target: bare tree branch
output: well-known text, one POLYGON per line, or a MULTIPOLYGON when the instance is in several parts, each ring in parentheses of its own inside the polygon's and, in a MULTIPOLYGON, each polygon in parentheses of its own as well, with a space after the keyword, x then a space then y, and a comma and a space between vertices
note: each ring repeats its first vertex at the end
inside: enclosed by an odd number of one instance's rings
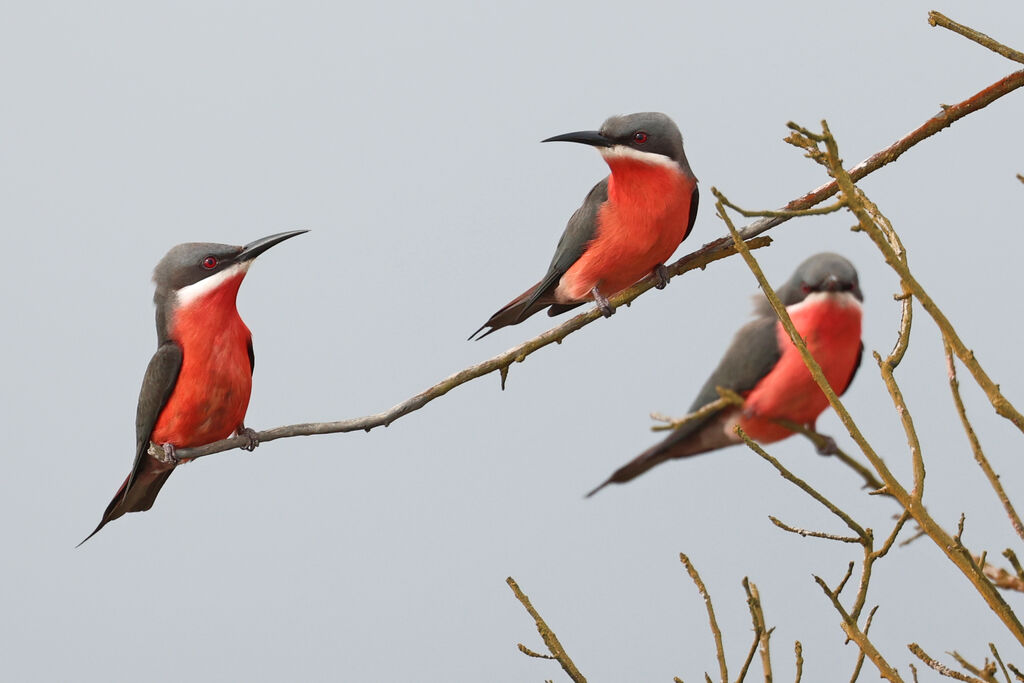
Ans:
POLYGON ((857 644, 863 654, 875 664, 881 676, 892 683, 902 683, 902 679, 896 670, 885 659, 869 639, 864 631, 859 628, 855 619, 848 613, 839 601, 837 593, 829 589, 826 583, 819 576, 814 576, 815 580, 830 600, 842 619, 842 627, 847 636, 857 644))
POLYGON ((754 619, 754 639, 749 650, 739 674, 736 679, 736 683, 743 683, 749 668, 761 642, 763 631, 761 627, 757 625, 756 619, 754 619))
MULTIPOLYGON (((506 581, 517 598, 534 620, 538 631, 552 655, 551 659, 556 659, 570 678, 575 683, 586 683, 586 679, 579 671, 554 634, 512 577, 508 577, 506 581)), ((519 649, 530 656, 538 657, 544 657, 519 644, 519 649)))
POLYGON ((685 554, 680 553, 680 559, 697 588, 706 605, 710 625, 714 639, 717 658, 719 664, 722 683, 728 683, 727 666, 724 651, 721 632, 716 619, 711 599, 707 590, 695 567, 685 554))
POLYGON ((1005 665, 1002 660, 1000 656, 998 651, 993 643, 989 643, 989 647, 996 661, 999 665, 1003 673, 1007 683, 1011 683, 1010 677, 1005 665))
POLYGON ((937 11, 930 11, 929 16, 929 24, 949 29, 1011 60, 1024 64, 1024 53, 1011 48, 996 41, 990 37, 971 28, 953 21, 937 11))
POLYGON ((923 651, 917 643, 912 643, 908 645, 908 649, 924 663, 928 666, 942 675, 953 679, 975 683, 986 683, 980 679, 968 675, 949 668, 932 658, 923 651))
POLYGON ((977 462, 981 468, 1004 508, 1014 529, 1020 538, 1024 541, 1024 525, 1002 486, 999 475, 995 472, 984 453, 979 440, 968 417, 960 394, 954 358, 948 341, 944 345, 947 364, 947 374, 955 406, 977 462))
MULTIPOLYGON (((595 307, 555 327, 492 358, 453 374, 424 391, 383 412, 359 418, 330 422, 305 423, 285 426, 258 432, 256 437, 261 443, 289 437, 371 430, 377 427, 386 427, 396 420, 421 408, 455 388, 470 381, 494 372, 500 372, 503 387, 510 365, 523 361, 534 352, 552 344, 560 344, 566 336, 603 317, 600 311, 595 307)), ((674 276, 706 266, 735 253, 735 247, 719 240, 679 259, 668 268, 670 275, 674 276)), ((180 459, 195 459, 246 445, 246 438, 232 437, 203 446, 176 450, 180 459)), ((649 277, 609 299, 618 310, 655 286, 656 279, 649 277)), ((761 248, 771 243, 771 238, 759 237, 748 242, 749 248, 761 248)))
MULTIPOLYGON (((597 319, 601 315, 595 308, 499 355, 452 375, 432 387, 384 412, 359 418, 338 421, 305 423, 279 427, 258 432, 257 437, 262 443, 289 437, 368 430, 381 426, 386 426, 403 416, 415 411, 454 388, 479 377, 497 371, 504 377, 512 363, 521 362, 531 353, 553 343, 560 343, 567 335, 597 319)), ((851 168, 848 173, 854 182, 894 161, 915 145, 948 127, 958 120, 990 104, 996 100, 1024 85, 1024 71, 1018 71, 996 82, 958 104, 946 107, 919 127, 851 168)), ((756 221, 739 231, 744 240, 755 237, 788 220, 793 213, 814 207, 838 192, 838 183, 833 180, 786 204, 775 216, 756 221)), ((669 271, 672 276, 710 264, 733 253, 730 237, 722 237, 685 256, 670 266, 669 271)), ((246 438, 232 437, 200 447, 178 450, 178 455, 185 459, 194 459, 248 445, 246 438)), ((631 301, 654 286, 655 278, 648 277, 610 300, 617 307, 631 301)), ((751 241, 750 248, 765 246, 767 242, 751 241)))
POLYGON ((742 583, 747 595, 748 606, 756 631, 760 633, 759 643, 762 662, 762 667, 765 683, 771 683, 773 678, 770 654, 770 638, 774 629, 767 628, 759 593, 757 586, 745 576, 742 583))

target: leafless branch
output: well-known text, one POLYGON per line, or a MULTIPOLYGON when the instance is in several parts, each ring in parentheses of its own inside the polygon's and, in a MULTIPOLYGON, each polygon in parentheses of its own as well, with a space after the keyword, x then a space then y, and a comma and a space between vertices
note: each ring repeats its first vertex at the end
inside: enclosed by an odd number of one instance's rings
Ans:
POLYGON ((916 642, 908 645, 908 649, 924 663, 928 666, 942 675, 953 679, 975 683, 985 683, 981 679, 953 670, 927 655, 916 642))
POLYGON ((1024 63, 1024 53, 1011 48, 1000 43, 986 35, 954 21, 935 11, 930 11, 929 16, 929 23, 933 26, 940 26, 953 31, 1013 61, 1024 63))
POLYGON ((747 595, 747 602, 756 631, 760 633, 759 643, 762 662, 762 667, 765 683, 771 683, 773 677, 770 654, 770 638, 774 629, 767 629, 758 587, 745 576, 742 583, 747 595))
POLYGON ((858 537, 843 536, 793 527, 782 522, 773 516, 769 515, 769 518, 772 523, 783 530, 805 537, 812 537, 838 541, 838 542, 859 544, 863 541, 858 537))
POLYGON ((653 419, 667 424, 651 426, 652 431, 661 431, 676 430, 689 423, 700 420, 726 407, 733 405, 742 406, 744 400, 732 391, 725 395, 703 406, 699 409, 678 419, 674 419, 657 413, 650 414, 653 419))
MULTIPOLYGON (((553 343, 560 343, 569 334, 596 320, 601 314, 595 309, 591 309, 504 353, 454 374, 435 385, 383 412, 358 418, 329 422, 314 422, 284 426, 257 432, 257 438, 264 443, 282 438, 368 430, 388 425, 466 382, 497 371, 501 374, 503 382, 512 363, 521 362, 530 354, 553 343)), ((915 145, 948 127, 958 120, 984 107, 1024 85, 1024 70, 1009 75, 959 103, 945 108, 914 130, 849 169, 849 177, 855 182, 893 161, 915 145)), ((788 220, 793 213, 812 208, 838 192, 838 183, 833 180, 784 205, 775 217, 760 219, 743 228, 740 233, 745 240, 755 237, 788 220)), ((668 268, 672 276, 707 265, 734 252, 730 237, 722 237, 679 259, 668 268)), ((179 449, 178 454, 181 458, 193 459, 241 447, 249 442, 245 438, 234 437, 196 448, 179 449)), ((631 301, 654 286, 654 278, 649 277, 613 298, 610 302, 617 307, 631 301)), ((766 246, 769 241, 750 241, 750 249, 766 246)))
MULTIPOLYGON (((586 683, 586 679, 579 671, 554 634, 512 577, 508 577, 506 581, 516 597, 534 620, 538 631, 552 655, 552 659, 557 660, 565 672, 574 683, 586 683)), ((521 644, 518 644, 519 649, 530 656, 548 658, 530 650, 521 644)))
POLYGON ((989 643, 990 649, 996 661, 999 665, 1003 673, 1007 683, 1011 683, 1009 674, 1004 663, 1001 658, 998 651, 993 643, 989 643))
POLYGON ((716 619, 711 599, 709 594, 695 567, 685 554, 680 553, 680 559, 697 588, 705 603, 711 628, 715 643, 716 653, 720 669, 721 683, 728 683, 727 665, 723 645, 721 632, 716 619))
POLYGON ((860 629, 855 619, 844 608, 838 598, 838 593, 830 589, 823 579, 815 575, 815 580, 829 599, 841 617, 841 625, 847 636, 857 644, 863 654, 875 664, 881 676, 892 683, 902 683, 902 679, 896 670, 884 658, 867 636, 866 632, 860 629))
POLYGON ((1020 538, 1024 541, 1024 526, 1001 483, 1000 476, 995 472, 984 453, 979 440, 968 417, 960 394, 955 363, 952 351, 947 341, 944 345, 947 364, 947 370, 949 382, 955 406, 972 449, 975 458, 1003 506, 1009 518, 1014 529, 1020 538))
POLYGON ((749 668, 761 642, 763 630, 760 626, 758 626, 755 618, 754 631, 754 639, 749 650, 739 674, 736 679, 736 683, 743 683, 749 668))

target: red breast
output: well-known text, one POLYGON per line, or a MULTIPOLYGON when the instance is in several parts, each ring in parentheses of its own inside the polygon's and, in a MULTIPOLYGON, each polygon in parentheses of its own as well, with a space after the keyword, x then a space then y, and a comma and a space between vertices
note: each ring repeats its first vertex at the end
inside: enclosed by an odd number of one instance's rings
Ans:
MULTIPOLYGON (((770 420, 783 419, 802 424, 812 424, 829 405, 826 397, 817 385, 782 326, 777 324, 777 335, 782 354, 777 364, 746 396, 744 415, 739 419, 739 423, 752 439, 765 443, 777 441, 793 433, 770 420)), ((809 350, 821 367, 829 383, 838 394, 844 392, 850 381, 860 353, 861 337, 861 305, 849 294, 814 293, 800 303, 789 307, 788 312, 809 350)))
POLYGON ((244 270, 220 286, 175 311, 169 334, 183 349, 182 366, 174 390, 160 414, 150 440, 157 444, 168 443, 180 448, 203 445, 227 437, 243 422, 251 393, 252 371, 248 350, 251 340, 251 333, 238 314, 235 303, 237 292, 245 274, 244 270))
POLYGON ((684 172, 673 162, 668 164, 656 163, 626 157, 607 160, 612 170, 608 183, 608 197, 599 210, 595 235, 580 258, 563 274, 556 293, 558 300, 566 302, 590 299, 590 290, 596 286, 603 295, 610 296, 630 286, 648 274, 658 265, 668 260, 686 235, 689 224, 691 198, 696 181, 688 172, 684 172))

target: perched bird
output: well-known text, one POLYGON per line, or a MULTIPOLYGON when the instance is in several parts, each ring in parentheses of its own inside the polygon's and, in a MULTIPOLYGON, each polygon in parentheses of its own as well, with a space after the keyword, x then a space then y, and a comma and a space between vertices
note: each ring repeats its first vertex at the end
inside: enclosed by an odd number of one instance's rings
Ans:
POLYGON ((158 347, 147 368, 139 397, 136 420, 137 445, 133 468, 105 511, 98 526, 83 543, 111 521, 126 513, 150 510, 159 491, 179 462, 174 449, 202 446, 237 433, 249 437, 249 451, 256 447, 255 432, 245 428, 243 422, 250 396, 254 358, 251 335, 236 309, 236 294, 254 258, 278 243, 308 231, 298 230, 272 235, 243 246, 208 243, 183 243, 172 248, 156 266, 154 274, 158 347))
POLYGON ((610 117, 598 131, 583 131, 554 136, 542 142, 567 141, 595 146, 611 169, 611 174, 593 187, 578 210, 570 218, 547 271, 542 280, 498 311, 469 338, 475 337, 485 328, 490 328, 479 339, 500 328, 518 323, 546 307, 550 317, 572 309, 593 299, 606 317, 614 312, 607 299, 653 272, 659 277, 658 288, 663 288, 669 280, 664 264, 692 229, 698 206, 697 182, 684 154, 682 138, 677 126, 666 114, 649 112, 610 117))
MULTIPOLYGON (((606 481, 589 493, 589 497, 608 484, 627 482, 666 460, 704 453, 742 442, 733 430, 738 423, 753 440, 770 444, 794 433, 776 421, 783 420, 812 427, 829 403, 806 367, 801 356, 765 298, 759 297, 756 307, 756 318, 738 331, 726 353, 690 407, 690 414, 719 398, 716 387, 727 388, 746 398, 744 407, 724 407, 703 418, 682 425, 663 440, 614 472, 606 481)), ((863 347, 861 340, 862 296, 855 267, 845 258, 833 253, 821 253, 807 259, 777 292, 795 326, 834 390, 840 395, 847 390, 860 363, 863 347)))

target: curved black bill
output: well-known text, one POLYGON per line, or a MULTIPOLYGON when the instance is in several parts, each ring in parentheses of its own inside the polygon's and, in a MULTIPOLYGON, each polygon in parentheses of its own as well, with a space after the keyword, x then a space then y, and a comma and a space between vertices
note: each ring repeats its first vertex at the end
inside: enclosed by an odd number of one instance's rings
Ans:
POLYGON ((562 141, 574 142, 599 147, 612 147, 615 143, 597 131, 578 131, 554 136, 541 141, 543 142, 562 141))
POLYGON ((308 230, 294 230, 275 234, 254 241, 244 246, 242 250, 234 260, 241 262, 253 259, 270 248, 292 237, 308 232, 308 230))

